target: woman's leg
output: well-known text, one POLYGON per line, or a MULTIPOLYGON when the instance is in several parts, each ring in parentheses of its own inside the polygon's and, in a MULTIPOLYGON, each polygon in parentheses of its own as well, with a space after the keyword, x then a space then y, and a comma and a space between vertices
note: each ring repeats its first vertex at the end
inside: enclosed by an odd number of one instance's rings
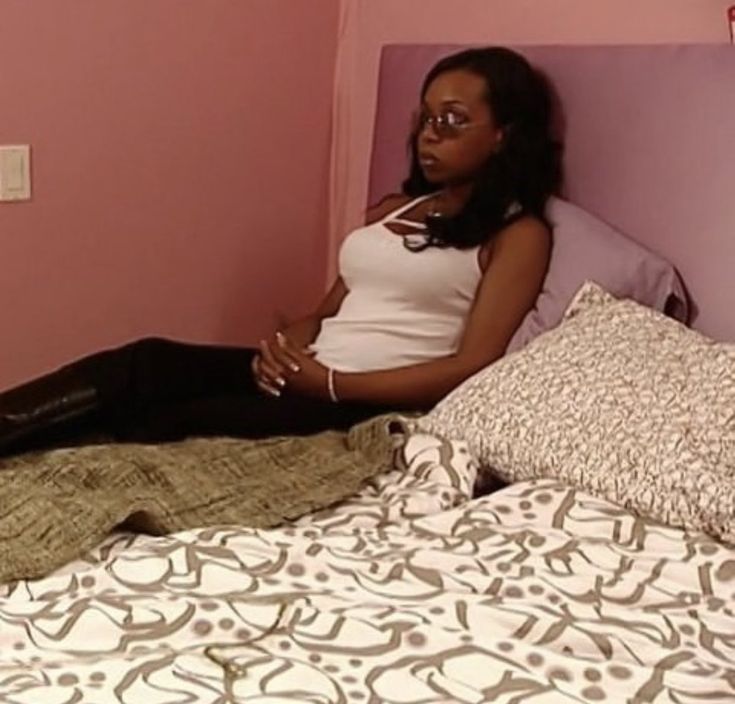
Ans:
POLYGON ((113 440, 126 435, 130 426, 151 406, 169 404, 210 395, 237 393, 255 393, 249 365, 254 351, 242 348, 187 344, 158 338, 149 338, 88 356, 40 378, 0 394, 0 455, 61 445, 74 445, 103 440, 113 440))
POLYGON ((330 401, 286 395, 276 399, 255 391, 236 394, 223 394, 162 403, 149 406, 145 414, 138 417, 136 422, 129 425, 125 440, 141 442, 163 442, 198 436, 224 436, 244 438, 261 438, 288 435, 308 435, 331 429, 342 430, 366 419, 393 410, 382 406, 353 403, 334 404, 330 401))

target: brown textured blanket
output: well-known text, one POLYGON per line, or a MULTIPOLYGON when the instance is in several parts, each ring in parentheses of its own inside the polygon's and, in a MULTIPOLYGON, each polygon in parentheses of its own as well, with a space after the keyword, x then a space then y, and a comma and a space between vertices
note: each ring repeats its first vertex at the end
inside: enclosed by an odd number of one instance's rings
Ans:
POLYGON ((382 416, 357 425, 347 433, 332 431, 305 438, 289 437, 252 441, 228 438, 200 439, 157 445, 118 444, 93 446, 27 454, 0 461, 0 583, 43 576, 92 548, 117 526, 159 534, 205 526, 234 524, 260 528, 270 527, 339 501, 356 492, 365 480, 391 467, 400 436, 390 435, 396 416, 382 416))

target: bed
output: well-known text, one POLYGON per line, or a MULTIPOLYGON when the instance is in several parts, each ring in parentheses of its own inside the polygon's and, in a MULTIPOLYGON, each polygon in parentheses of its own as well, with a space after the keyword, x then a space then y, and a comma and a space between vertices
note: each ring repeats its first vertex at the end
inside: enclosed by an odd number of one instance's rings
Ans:
MULTIPOLYGON (((373 480, 353 499, 271 530, 219 525, 157 537, 117 531, 91 551, 46 578, 0 585, 0 701, 12 703, 357 702, 726 702, 735 701, 735 546, 710 532, 669 526, 554 478, 529 478, 473 499, 480 464, 470 445, 417 430, 402 447, 400 467, 373 480)), ((735 264, 735 199, 731 199, 735 142, 735 94, 727 90, 735 76, 735 55, 730 47, 528 47, 521 50, 550 75, 565 105, 567 126, 567 196, 669 258, 684 275, 695 311, 693 326, 718 341, 735 342, 732 275, 735 264), (625 160, 611 158, 625 147, 625 160)), ((383 51, 370 193, 394 191, 403 170, 398 143, 424 69, 456 46, 393 46, 383 51)), ((731 452, 730 438, 723 439, 723 452, 731 452)))

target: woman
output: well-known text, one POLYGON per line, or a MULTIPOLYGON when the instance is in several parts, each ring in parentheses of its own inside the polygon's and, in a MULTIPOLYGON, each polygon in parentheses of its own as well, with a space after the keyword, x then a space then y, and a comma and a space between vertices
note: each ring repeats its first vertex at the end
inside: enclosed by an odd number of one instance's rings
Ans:
POLYGON ((258 350, 191 345, 158 339, 148 339, 93 355, 40 379, 0 395, 0 452, 6 453, 61 444, 78 444, 99 439, 158 441, 213 434, 258 437, 280 434, 305 434, 329 428, 342 428, 386 410, 426 410, 462 381, 502 355, 512 335, 536 300, 548 265, 552 237, 543 216, 547 197, 556 189, 560 176, 559 146, 551 136, 551 99, 545 82, 523 58, 506 48, 469 49, 441 60, 426 76, 410 144, 411 168, 401 194, 389 196, 368 211, 366 225, 347 236, 340 253, 340 276, 315 312, 260 343, 258 350))

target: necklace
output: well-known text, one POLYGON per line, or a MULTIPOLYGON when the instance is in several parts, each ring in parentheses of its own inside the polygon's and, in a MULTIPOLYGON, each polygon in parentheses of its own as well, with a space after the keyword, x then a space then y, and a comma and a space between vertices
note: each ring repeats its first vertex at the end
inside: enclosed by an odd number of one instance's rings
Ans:
POLYGON ((442 197, 441 193, 437 195, 432 197, 429 204, 429 208, 426 214, 426 219, 443 218, 445 215, 442 205, 442 197))

